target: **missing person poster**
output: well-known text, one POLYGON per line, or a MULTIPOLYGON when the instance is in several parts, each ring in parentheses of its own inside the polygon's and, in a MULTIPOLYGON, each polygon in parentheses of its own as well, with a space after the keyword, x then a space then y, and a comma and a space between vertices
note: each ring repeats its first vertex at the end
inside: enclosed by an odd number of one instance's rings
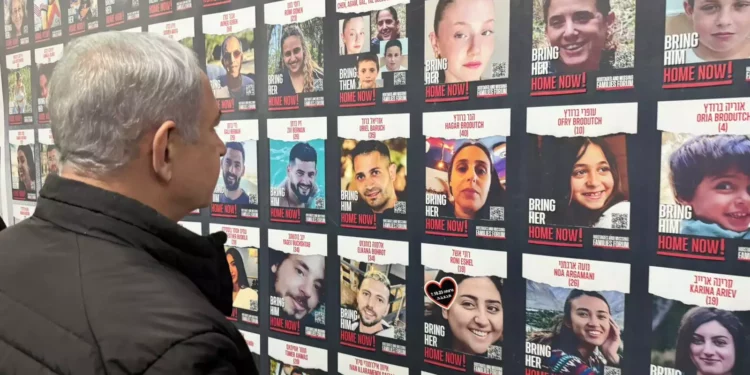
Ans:
POLYGON ((424 7, 425 14, 424 27, 424 67, 425 101, 431 103, 503 97, 507 95, 509 48, 510 0, 426 0, 424 7))
POLYGON ((60 151, 54 143, 52 132, 50 128, 43 128, 37 130, 40 158, 39 157, 40 176, 41 180, 40 187, 44 185, 48 176, 51 175, 58 175, 60 172, 60 151))
POLYGON ((506 147, 510 131, 510 109, 491 109, 449 112, 423 113, 423 132, 426 138, 425 169, 425 230, 427 234, 439 236, 505 239, 506 174, 507 168, 506 147))
POLYGON ((746 277, 658 267, 649 267, 649 292, 652 296, 651 308, 652 312, 651 359, 650 374, 740 374, 747 373, 747 349, 746 344, 748 327, 750 327, 750 300, 747 295, 750 285, 750 278, 746 277))
POLYGON ((13 203, 12 207, 13 211, 13 225, 18 224, 22 221, 31 217, 34 213, 36 206, 20 204, 13 203))
POLYGON ((565 95, 586 93, 590 82, 595 81, 596 91, 607 91, 633 89, 634 85, 636 2, 632 0, 607 0, 603 1, 581 0, 548 0, 546 1, 534 1, 532 30, 533 34, 531 77, 531 96, 565 95))
POLYGON ((226 232, 228 239, 224 246, 233 286, 232 300, 234 309, 228 320, 249 324, 255 326, 259 325, 258 295, 259 291, 258 267, 259 263, 258 256, 260 244, 260 228, 209 223, 209 233, 215 233, 221 231, 226 232))
POLYGON ((406 276, 409 258, 409 242, 341 236, 338 236, 338 254, 340 258, 341 318, 340 344, 367 352, 387 354, 406 357, 406 276))
POLYGON ((63 44, 60 44, 51 46, 40 48, 34 50, 36 69, 34 76, 36 85, 38 86, 36 105, 37 103, 38 124, 48 124, 50 120, 47 103, 48 91, 48 85, 52 76, 55 66, 62 56, 63 52, 63 44))
POLYGON ((328 357, 327 350, 301 344, 284 341, 270 337, 268 339, 268 356, 270 360, 270 375, 323 375, 328 373, 328 357))
POLYGON ((339 352, 338 355, 338 375, 371 375, 375 374, 380 375, 409 375, 409 368, 398 366, 353 356, 339 352))
POLYGON ((33 4, 34 20, 34 38, 36 43, 47 41, 51 39, 62 37, 62 23, 61 0, 32 0, 33 4))
POLYGON ((527 374, 539 375, 560 374, 620 374, 625 356, 622 335, 626 328, 625 323, 626 300, 630 285, 630 264, 523 254, 523 277, 526 281, 526 323, 525 366, 527 374))
POLYGON ((729 98, 725 99, 715 99, 659 102, 658 107, 657 127, 662 133, 658 241, 657 252, 661 255, 706 260, 726 260, 726 253, 738 248, 738 260, 750 262, 750 200, 748 193, 750 186, 750 130, 746 127, 750 119, 750 98, 729 98))
POLYGON ((206 62, 206 71, 215 97, 220 110, 224 113, 229 113, 237 111, 256 111, 255 60, 255 7, 248 7, 220 13, 203 15, 203 31, 205 40, 206 62))
POLYGON ((30 129, 28 130, 10 130, 8 134, 9 148, 9 156, 11 164, 11 173, 12 199, 19 201, 36 201, 38 188, 37 184, 36 161, 38 158, 34 130, 30 129))
POLYGON ((69 0, 68 3, 67 13, 68 21, 68 35, 72 37, 86 32, 87 31, 95 30, 99 28, 99 23, 98 0, 69 0))
MULTIPOLYGON (((179 42, 179 43, 192 50, 194 49, 193 43, 195 38, 194 19, 192 18, 185 18, 176 20, 159 23, 148 25, 148 32, 151 33, 169 38, 179 42)), ((140 28, 138 28, 132 32, 140 32, 140 28)))
POLYGON ((531 158, 527 171, 529 178, 529 243, 554 246, 573 247, 592 246, 596 248, 619 250, 629 250, 630 208, 627 135, 637 133, 637 103, 620 103, 616 104, 578 105, 527 108, 527 130, 531 138, 531 158))
POLYGON ((137 21, 140 17, 140 0, 104 0, 105 8, 105 23, 106 27, 110 28, 124 24, 127 22, 137 21))
POLYGON ((327 117, 314 117, 316 118, 267 119, 267 133, 269 140, 270 188, 270 214, 272 222, 300 224, 304 223, 321 225, 326 223, 325 170, 325 142, 327 138, 327 117))
POLYGON ((400 231, 407 231, 407 209, 406 205, 407 189, 407 144, 409 136, 409 114, 390 114, 386 115, 338 116, 338 135, 341 146, 341 227, 346 228, 373 230, 382 229, 400 231))
POLYGON ((268 63, 268 111, 297 110, 301 108, 318 108, 324 106, 324 34, 325 0, 282 0, 265 4, 265 22, 267 27, 268 63))
POLYGON ((476 374, 502 374, 504 321, 503 285, 507 275, 507 253, 499 251, 473 249, 460 247, 428 244, 423 243, 421 247, 422 261, 424 268, 424 357, 427 364, 459 372, 472 371, 476 374))
POLYGON ((388 0, 376 2, 355 2, 344 0, 337 0, 338 30, 338 45, 339 99, 339 107, 354 107, 373 106, 378 103, 387 104, 403 103, 407 101, 408 42, 407 31, 407 7, 410 0, 388 0))
POLYGON ((294 336, 305 336, 315 339, 326 340, 326 292, 329 291, 325 278, 326 270, 326 258, 328 245, 326 234, 296 232, 268 229, 268 251, 272 276, 269 300, 270 312, 270 330, 294 336))
MULTIPOLYGON (((665 0, 665 21, 663 89, 699 88, 711 86, 732 85, 739 69, 736 63, 750 58, 750 29, 747 24, 749 15, 746 1, 684 0, 665 0)), ((746 81, 750 81, 750 66, 746 66, 744 74, 746 81)))
POLYGON ((27 51, 20 52, 6 55, 7 80, 8 96, 8 121, 9 125, 24 125, 33 123, 33 110, 31 70, 31 51, 27 51))
POLYGON ((242 335, 251 353, 252 358, 258 372, 260 374, 260 368, 261 364, 260 360, 262 344, 262 339, 259 334, 239 329, 240 334, 242 335))
POLYGON ((201 236, 203 235, 202 230, 202 223, 200 222, 184 221, 179 221, 178 224, 196 234, 201 236))
POLYGON ((28 0, 4 0, 4 20, 5 42, 5 47, 6 51, 12 50, 22 45, 27 45, 30 40, 29 34, 30 32, 30 16, 28 13, 28 0))
POLYGON ((259 215, 258 202, 258 167, 257 162, 258 120, 232 120, 228 121, 221 121, 216 130, 226 147, 226 153, 221 159, 221 172, 214 190, 211 216, 219 217, 249 219, 258 219, 259 215))

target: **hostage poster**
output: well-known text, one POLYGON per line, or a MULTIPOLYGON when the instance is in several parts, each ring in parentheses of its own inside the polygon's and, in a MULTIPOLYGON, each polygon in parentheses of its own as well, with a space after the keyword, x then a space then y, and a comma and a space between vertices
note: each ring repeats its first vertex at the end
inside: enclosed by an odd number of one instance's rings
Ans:
POLYGON ((7 52, 29 43, 30 39, 29 35, 31 30, 30 29, 31 16, 28 12, 28 0, 4 0, 4 20, 5 42, 5 48, 7 52))
POLYGON ((105 24, 107 28, 111 28, 136 21, 140 18, 140 0, 104 0, 105 10, 105 24))
POLYGON ((424 353, 425 363, 442 368, 445 373, 472 371, 476 374, 502 374, 504 323, 503 287, 507 274, 507 253, 499 251, 474 249, 461 247, 427 244, 423 243, 421 251, 424 270, 424 353))
POLYGON ((626 328, 625 306, 630 286, 630 265, 589 260, 523 254, 523 277, 526 281, 526 327, 525 362, 526 374, 535 375, 565 374, 578 372, 584 374, 621 374, 623 363, 627 358, 622 335, 626 328))
POLYGON ((9 150, 9 157, 11 165, 11 175, 12 199, 19 201, 36 201, 38 188, 36 168, 38 156, 34 130, 31 129, 27 130, 12 130, 8 132, 9 150))
POLYGON ((406 357, 406 278, 409 256, 409 242, 338 236, 338 254, 340 258, 341 317, 340 344, 366 352, 381 353, 397 356, 406 357))
POLYGON ((328 373, 328 357, 327 350, 301 344, 284 341, 272 337, 268 337, 268 355, 270 362, 270 375, 323 375, 328 373))
POLYGON ((378 103, 387 104, 405 103, 407 99, 407 75, 409 55, 407 31, 407 8, 410 0, 389 0, 369 3, 343 0, 337 0, 338 30, 338 49, 339 103, 339 107, 354 107, 373 106, 378 103))
POLYGON ((37 121, 38 124, 48 124, 50 120, 47 103, 48 91, 48 85, 51 79, 55 66, 62 56, 63 52, 63 44, 60 44, 52 46, 34 49, 36 69, 34 76, 35 83, 38 89, 37 92, 36 103, 38 116, 37 121))
POLYGON ((43 128, 37 130, 39 149, 40 187, 43 186, 46 180, 49 175, 59 175, 61 167, 60 162, 60 151, 54 143, 52 132, 50 128, 43 128))
POLYGON ((616 104, 579 105, 527 108, 527 131, 529 135, 531 158, 525 172, 529 177, 529 217, 528 242, 534 244, 570 247, 590 247, 615 250, 626 250, 630 248, 630 189, 627 138, 637 132, 637 103, 620 103, 616 104))
POLYGON ((339 352, 338 355, 338 375, 370 375, 374 374, 383 375, 409 375, 409 368, 398 366, 381 362, 353 356, 339 352))
POLYGON ((506 147, 510 133, 510 109, 492 109, 465 111, 423 113, 423 132, 426 138, 425 169, 425 222, 426 234, 451 237, 505 239, 506 178, 507 171, 506 147))
POLYGON ((325 142, 327 138, 327 117, 315 117, 317 118, 267 119, 269 146, 270 180, 270 217, 272 222, 322 225, 326 223, 325 166, 325 142))
POLYGON ((24 51, 6 55, 6 64, 8 96, 8 121, 9 125, 24 125, 33 123, 33 107, 31 69, 31 51, 24 51))
POLYGON ((259 215, 258 202, 258 167, 257 162, 258 120, 232 120, 228 121, 221 121, 216 130, 226 147, 226 153, 221 159, 221 172, 214 190, 211 208, 211 215, 217 217, 248 219, 258 219, 259 215))
POLYGON ((260 335, 256 333, 246 331, 240 329, 239 332, 243 337, 251 353, 257 371, 260 373, 260 369, 261 363, 260 361, 262 344, 262 339, 260 335))
POLYGON ((63 18, 60 0, 33 0, 34 26, 35 43, 45 42, 51 39, 62 37, 62 24, 63 18))
POLYGON ((407 208, 406 204, 407 190, 407 146, 409 135, 409 114, 338 116, 338 135, 341 148, 341 227, 358 229, 373 230, 383 229, 397 231, 407 231, 407 208))
POLYGON ((750 301, 746 294, 750 287, 750 278, 746 277, 658 267, 649 267, 649 292, 651 296, 652 321, 650 374, 672 374, 676 375, 699 374, 742 374, 747 372, 747 328, 750 324, 750 301))
POLYGON ((260 228, 209 223, 209 233, 215 233, 221 231, 226 232, 228 239, 224 246, 227 261, 232 280, 233 290, 232 294, 233 310, 231 316, 227 317, 230 321, 237 322, 240 328, 246 325, 259 326, 258 316, 259 312, 258 304, 259 282, 258 278, 260 238, 260 228))
POLYGON ((534 0, 533 5, 533 20, 532 27, 533 37, 531 55, 531 96, 540 96, 582 94, 588 92, 589 82, 594 82, 597 91, 629 90, 634 88, 635 35, 636 23, 636 0, 618 0, 596 1, 576 0, 572 1, 560 0, 534 0))
POLYGON ((657 250, 659 255, 706 260, 726 260, 727 251, 738 249, 738 260, 750 262, 750 198, 747 193, 750 186, 750 131, 746 128, 750 117, 750 98, 717 99, 659 102, 657 127, 661 132, 661 171, 660 175, 658 239, 657 250))
POLYGON ((97 30, 99 27, 99 16, 98 1, 94 0, 69 0, 67 4, 68 34, 71 37, 84 33, 88 31, 97 30))
POLYGON ((13 219, 12 223, 13 225, 17 224, 26 219, 27 219, 33 215, 36 207, 37 206, 21 204, 14 203, 12 206, 13 212, 13 219))
POLYGON ((149 18, 153 18, 166 15, 172 14, 176 11, 177 12, 189 10, 193 8, 192 0, 148 0, 148 12, 149 18))
POLYGON ((490 99, 507 96, 509 72, 509 46, 510 0, 426 0, 424 6, 424 68, 425 102, 430 103, 484 99, 490 99))
POLYGON ((268 63, 268 111, 276 111, 297 110, 301 108, 319 108, 324 106, 324 34, 325 0, 282 0, 265 4, 265 21, 267 29, 268 63))
POLYGON ((329 290, 325 279, 326 271, 326 258, 328 246, 326 234, 297 232, 269 229, 268 234, 268 251, 272 276, 269 300, 270 312, 270 330, 281 333, 296 336, 304 336, 320 340, 326 340, 326 295, 329 290))
POLYGON ((220 110, 224 113, 231 113, 237 111, 256 111, 255 60, 255 7, 248 7, 220 13, 203 15, 203 30, 205 42, 206 70, 213 92, 220 110))

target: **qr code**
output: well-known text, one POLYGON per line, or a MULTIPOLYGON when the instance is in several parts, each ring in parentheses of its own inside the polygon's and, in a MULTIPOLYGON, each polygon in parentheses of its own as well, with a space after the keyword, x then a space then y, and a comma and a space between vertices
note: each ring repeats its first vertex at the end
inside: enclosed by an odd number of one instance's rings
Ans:
POLYGON ((314 92, 323 91, 323 79, 314 79, 313 86, 313 90, 314 92))
POLYGON ((502 360, 502 347, 493 345, 488 348, 487 357, 491 359, 502 360))
POLYGON ((325 207, 325 201, 323 197, 317 197, 313 206, 316 209, 324 209, 325 207))
POLYGON ((491 77, 494 78, 505 78, 507 75, 507 71, 506 64, 505 62, 502 62, 498 63, 492 63, 492 72, 491 77))
POLYGON ((406 333, 405 328, 401 327, 395 327, 394 338, 398 340, 406 340, 406 333))
POLYGON ((258 301, 256 300, 250 300, 249 309, 251 311, 257 312, 258 310, 258 301))
POLYGON ((399 72, 395 72, 394 75, 394 84, 395 86, 406 85, 406 73, 405 71, 401 71, 399 72))
POLYGON ((252 205, 257 205, 258 203, 258 198, 257 194, 253 194, 249 195, 249 203, 252 205))
POLYGON ((504 207, 495 207, 491 206, 490 209, 490 220, 495 221, 504 221, 504 207))
POLYGON ((325 306, 321 306, 321 308, 317 310, 314 314, 314 321, 316 324, 325 325, 325 306))
POLYGON ((397 214, 406 214, 406 202, 404 201, 397 201, 397 202, 394 208, 394 212, 397 214))
POLYGON ((621 370, 618 368, 613 367, 605 366, 603 375, 621 375, 621 370))
POLYGON ((629 214, 617 213, 613 213, 612 216, 612 229, 629 229, 629 214))

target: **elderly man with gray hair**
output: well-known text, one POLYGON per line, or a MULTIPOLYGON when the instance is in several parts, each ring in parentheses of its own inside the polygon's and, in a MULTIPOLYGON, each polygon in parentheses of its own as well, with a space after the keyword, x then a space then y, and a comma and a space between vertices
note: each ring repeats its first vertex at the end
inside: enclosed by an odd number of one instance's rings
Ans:
POLYGON ((49 106, 53 136, 60 153, 61 174, 49 176, 42 190, 34 215, 0 234, 0 374, 258 374, 244 338, 225 317, 232 312, 232 282, 223 248, 227 235, 221 232, 202 238, 176 223, 194 209, 209 206, 219 173, 219 160, 227 150, 215 130, 221 116, 209 83, 194 53, 175 41, 144 33, 104 32, 76 39, 66 49, 49 84, 49 106))

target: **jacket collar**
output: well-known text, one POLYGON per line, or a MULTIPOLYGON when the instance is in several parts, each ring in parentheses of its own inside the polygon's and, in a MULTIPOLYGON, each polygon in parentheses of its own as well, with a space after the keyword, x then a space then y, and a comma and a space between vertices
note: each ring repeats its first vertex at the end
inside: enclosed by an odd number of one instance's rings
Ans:
POLYGON ((56 175, 49 175, 41 191, 36 210, 33 216, 73 232, 121 244, 130 247, 145 250, 158 261, 175 269, 190 279, 219 311, 227 316, 232 313, 232 284, 223 246, 227 239, 226 233, 220 232, 202 237, 186 229, 162 215, 155 210, 133 199, 77 181, 63 178, 56 175))

